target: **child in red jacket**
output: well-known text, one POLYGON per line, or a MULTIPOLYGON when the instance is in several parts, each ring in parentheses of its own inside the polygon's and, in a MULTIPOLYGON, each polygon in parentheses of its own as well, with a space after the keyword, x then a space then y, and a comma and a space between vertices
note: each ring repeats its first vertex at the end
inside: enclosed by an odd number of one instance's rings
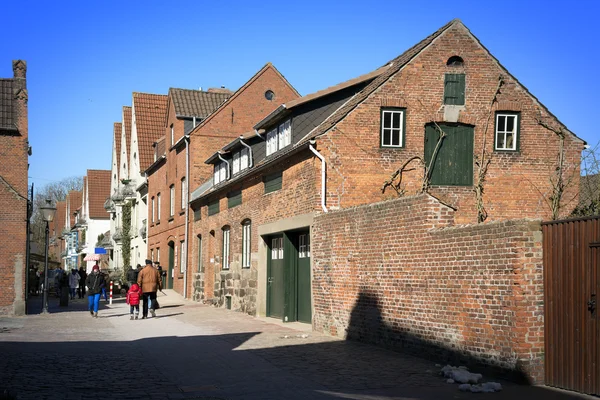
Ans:
POLYGON ((128 291, 127 293, 126 302, 130 307, 130 320, 138 319, 140 299, 142 295, 141 289, 137 283, 134 283, 128 291))

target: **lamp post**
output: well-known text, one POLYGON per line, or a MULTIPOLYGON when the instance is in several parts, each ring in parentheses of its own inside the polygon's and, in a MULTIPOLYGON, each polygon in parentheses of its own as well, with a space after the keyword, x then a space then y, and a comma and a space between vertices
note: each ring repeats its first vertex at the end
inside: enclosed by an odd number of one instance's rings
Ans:
POLYGON ((43 220, 46 221, 45 234, 45 269, 44 280, 43 299, 43 303, 42 314, 48 314, 48 258, 49 236, 49 222, 52 222, 55 216, 56 208, 52 206, 50 199, 46 199, 46 203, 44 207, 40 207, 42 214, 43 220))

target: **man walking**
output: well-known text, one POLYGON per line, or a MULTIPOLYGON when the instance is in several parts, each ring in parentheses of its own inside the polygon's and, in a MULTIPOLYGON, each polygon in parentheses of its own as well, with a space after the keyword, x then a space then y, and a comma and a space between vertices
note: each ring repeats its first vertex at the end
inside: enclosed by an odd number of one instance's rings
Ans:
POLYGON ((148 312, 148 304, 149 300, 152 302, 150 310, 152 317, 155 317, 155 309, 157 290, 162 290, 162 280, 160 274, 152 265, 152 261, 148 259, 145 262, 145 267, 139 272, 137 280, 138 285, 141 287, 143 295, 143 304, 142 319, 146 319, 148 312))

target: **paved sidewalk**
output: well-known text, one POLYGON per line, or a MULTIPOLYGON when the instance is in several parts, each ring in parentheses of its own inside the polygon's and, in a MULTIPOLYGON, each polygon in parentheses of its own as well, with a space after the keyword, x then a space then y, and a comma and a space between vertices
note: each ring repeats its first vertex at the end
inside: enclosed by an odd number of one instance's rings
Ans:
MULTIPOLYGON (((124 298, 116 298, 111 306, 102 301, 98 319, 90 317, 85 299, 70 301, 69 307, 59 307, 57 298, 50 298, 50 314, 0 319, 0 395, 5 388, 18 399, 220 399, 240 400, 277 399, 293 400, 319 399, 396 400, 423 399, 524 399, 534 397, 557 400, 583 398, 577 394, 538 387, 527 387, 503 382, 504 391, 491 394, 460 393, 457 385, 446 384, 439 374, 439 367, 428 361, 364 344, 344 341, 310 331, 310 327, 303 324, 284 324, 269 318, 257 318, 184 300, 174 291, 168 290, 158 296, 161 306, 155 318, 131 321, 124 298)), ((40 313, 41 297, 33 296, 28 305, 30 313, 40 313)))

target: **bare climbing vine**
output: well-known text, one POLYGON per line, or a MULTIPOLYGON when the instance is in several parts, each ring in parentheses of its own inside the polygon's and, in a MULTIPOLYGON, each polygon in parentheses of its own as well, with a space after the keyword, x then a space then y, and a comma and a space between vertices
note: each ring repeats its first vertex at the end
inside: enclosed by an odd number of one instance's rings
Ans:
POLYGON ((482 146, 481 157, 474 155, 474 162, 477 168, 477 178, 473 189, 475 193, 477 214, 477 222, 480 223, 484 222, 488 216, 487 212, 484 206, 483 193, 484 195, 484 186, 485 180, 489 166, 492 160, 492 155, 487 154, 486 145, 486 141, 489 124, 494 112, 493 107, 501 88, 504 83, 504 78, 501 74, 498 78, 498 84, 495 91, 489 106, 489 111, 486 120, 486 122, 483 133, 483 142, 482 146))

